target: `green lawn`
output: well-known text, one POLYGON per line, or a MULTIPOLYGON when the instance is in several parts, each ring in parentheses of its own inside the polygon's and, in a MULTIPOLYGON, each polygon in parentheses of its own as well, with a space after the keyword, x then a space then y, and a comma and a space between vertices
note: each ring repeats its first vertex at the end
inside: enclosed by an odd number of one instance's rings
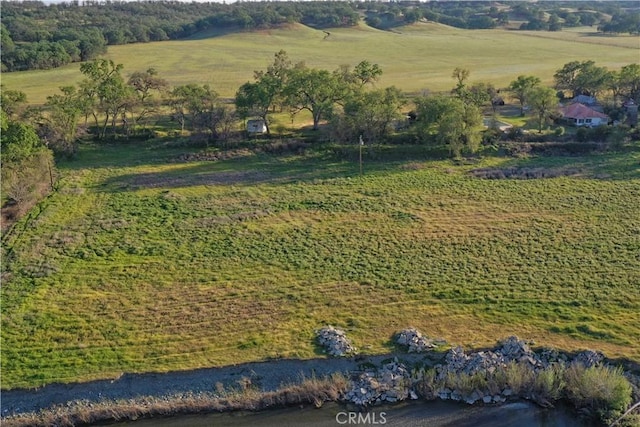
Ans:
POLYGON ((212 366, 277 357, 312 357, 319 352, 313 342, 314 330, 328 323, 344 327, 360 349, 369 352, 389 352, 391 334, 407 325, 462 345, 481 346, 512 334, 568 349, 596 348, 611 356, 627 356, 640 361, 640 258, 640 147, 628 152, 585 157, 514 159, 487 158, 474 165, 457 165, 449 161, 365 162, 365 177, 358 176, 358 165, 322 154, 276 157, 239 151, 236 158, 217 162, 172 163, 182 151, 151 144, 133 145, 82 146, 78 159, 61 165, 61 188, 3 238, 4 260, 10 267, 2 283, 2 389, 117 376, 123 372, 161 371, 212 366), (515 167, 577 170, 577 175, 535 180, 489 180, 471 177, 469 169, 515 167))
MULTIPOLYGON (((116 46, 110 46, 106 57, 124 65, 127 74, 153 67, 173 85, 192 83, 208 83, 225 97, 233 97, 240 84, 253 79, 253 71, 265 69, 272 61, 274 53, 281 49, 286 50, 293 62, 304 61, 310 66, 333 69, 344 63, 353 66, 362 60, 378 63, 385 72, 377 86, 384 87, 394 85, 407 92, 418 93, 426 89, 433 91, 448 91, 455 85, 451 75, 453 68, 462 67, 472 70, 470 81, 487 81, 503 88, 520 74, 538 75, 545 83, 551 84, 554 72, 569 61, 593 59, 600 65, 614 69, 638 61, 640 50, 640 36, 603 36, 588 28, 558 33, 497 30, 463 30, 432 23, 421 23, 391 31, 376 30, 363 24, 357 28, 331 29, 329 38, 322 31, 299 25, 269 31, 210 35, 187 40, 116 46)), ((41 103, 60 86, 74 84, 81 80, 78 63, 52 70, 11 73, 3 73, 3 84, 10 89, 19 89, 26 93, 30 102, 41 103)))

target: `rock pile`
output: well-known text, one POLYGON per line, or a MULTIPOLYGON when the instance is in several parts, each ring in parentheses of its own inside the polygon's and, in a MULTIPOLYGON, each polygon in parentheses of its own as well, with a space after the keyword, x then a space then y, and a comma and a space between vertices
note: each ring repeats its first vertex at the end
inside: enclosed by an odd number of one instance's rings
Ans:
POLYGON ((408 346, 408 353, 420 353, 429 351, 437 346, 434 341, 422 335, 421 332, 414 328, 410 328, 399 331, 396 341, 398 344, 408 346))
POLYGON ((378 370, 369 369, 359 374, 352 382, 351 389, 345 394, 345 399, 350 402, 360 406, 366 406, 379 404, 387 402, 391 403, 407 399, 409 396, 413 399, 417 399, 417 394, 410 390, 410 374, 405 365, 396 360, 385 364, 378 370))
POLYGON ((316 331, 317 342, 323 347, 328 354, 335 357, 339 357, 354 354, 358 351, 357 350, 346 336, 345 332, 343 330, 335 328, 331 326, 328 326, 316 331))
MULTIPOLYGON (((367 406, 418 398, 417 390, 429 399, 436 398, 465 402, 469 404, 481 403, 490 404, 502 403, 513 397, 532 399, 540 398, 529 389, 511 390, 511 383, 495 379, 491 374, 507 367, 511 363, 517 363, 535 374, 554 364, 580 363, 586 367, 602 364, 605 358, 601 353, 589 350, 580 353, 572 359, 554 349, 547 349, 534 353, 526 342, 512 335, 492 350, 465 353, 462 347, 451 348, 446 354, 441 364, 435 365, 435 375, 425 382, 424 370, 415 370, 411 373, 397 358, 376 368, 370 368, 353 373, 350 390, 343 396, 346 401, 361 406, 367 406), (475 374, 479 374, 478 378, 472 378, 475 374)), ((341 330, 328 326, 317 331, 318 341, 332 356, 341 356, 356 352, 341 330)), ((398 344, 407 346, 410 353, 420 353, 428 351, 443 343, 424 337, 417 329, 409 328, 399 332, 395 339, 398 344)), ((542 400, 542 404, 550 403, 542 400)))
POLYGON ((501 354, 507 362, 515 361, 516 362, 527 363, 533 368, 542 368, 543 364, 538 355, 534 353, 526 342, 519 339, 515 336, 511 336, 501 343, 501 347, 497 349, 497 353, 501 354))
MULTIPOLYGON (((542 370, 554 363, 567 363, 567 357, 554 350, 543 350, 538 354, 533 352, 527 343, 514 336, 512 336, 501 342, 497 349, 466 354, 461 347, 452 348, 445 356, 444 364, 436 366, 438 380, 444 381, 449 374, 460 374, 473 375, 477 373, 484 374, 490 374, 505 367, 512 362, 523 364, 534 372, 542 370)), ((486 391, 476 389, 471 392, 463 394, 456 390, 451 390, 446 387, 437 391, 437 395, 440 399, 462 401, 471 404, 481 401, 485 403, 501 403, 514 394, 508 387, 498 393, 490 394, 486 391)), ((602 362, 603 354, 588 350, 579 354, 574 358, 572 363, 580 363, 587 367, 593 366, 602 362)))
POLYGON ((440 378, 444 378, 448 372, 457 373, 464 373, 472 375, 478 372, 486 372, 493 373, 496 369, 504 367, 511 362, 526 363, 531 369, 542 369, 554 360, 542 360, 540 356, 533 352, 526 342, 521 340, 513 335, 502 342, 500 346, 494 350, 476 352, 467 355, 461 347, 452 348, 445 356, 445 365, 439 367, 440 378))
POLYGON ((497 403, 504 403, 508 397, 512 395, 512 391, 510 389, 506 389, 500 393, 492 394, 486 390, 482 391, 478 389, 474 389, 471 393, 465 394, 460 393, 458 390, 453 390, 445 388, 438 392, 438 398, 445 400, 462 401, 468 404, 473 404, 481 401, 486 404, 497 403))
POLYGON ((604 355, 602 353, 591 350, 586 350, 576 355, 572 363, 577 363, 582 364, 585 368, 589 368, 598 365, 602 363, 604 359, 604 355))

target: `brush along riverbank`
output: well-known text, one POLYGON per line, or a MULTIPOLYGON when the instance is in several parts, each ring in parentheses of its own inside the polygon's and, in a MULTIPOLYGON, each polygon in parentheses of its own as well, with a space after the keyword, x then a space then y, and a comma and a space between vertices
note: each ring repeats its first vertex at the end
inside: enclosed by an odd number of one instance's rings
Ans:
MULTIPOLYGON (((281 360, 186 372, 146 375, 125 375, 116 380, 66 385, 55 384, 34 390, 16 390, 2 393, 2 422, 4 426, 50 425, 67 426, 88 425, 100 422, 130 420, 148 417, 245 410, 253 411, 304 404, 320 406, 329 401, 338 401, 359 408, 411 399, 460 401, 469 404, 499 404, 509 401, 527 399, 547 408, 560 401, 567 401, 584 415, 606 422, 616 420, 638 397, 638 377, 608 363, 599 352, 587 351, 571 355, 548 349, 535 352, 523 341, 511 336, 493 349, 467 353, 458 346, 445 352, 437 350, 411 354, 403 353, 383 356, 304 360, 281 360)), ((638 422, 632 413, 624 422, 638 422)))

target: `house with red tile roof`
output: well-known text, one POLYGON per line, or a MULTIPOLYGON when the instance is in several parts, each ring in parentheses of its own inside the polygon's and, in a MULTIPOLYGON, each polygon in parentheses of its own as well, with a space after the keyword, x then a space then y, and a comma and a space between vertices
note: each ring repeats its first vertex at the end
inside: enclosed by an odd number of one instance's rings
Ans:
POLYGON ((605 114, 597 111, 581 103, 573 103, 559 109, 565 122, 578 127, 584 126, 587 127, 593 127, 608 124, 610 118, 605 114))

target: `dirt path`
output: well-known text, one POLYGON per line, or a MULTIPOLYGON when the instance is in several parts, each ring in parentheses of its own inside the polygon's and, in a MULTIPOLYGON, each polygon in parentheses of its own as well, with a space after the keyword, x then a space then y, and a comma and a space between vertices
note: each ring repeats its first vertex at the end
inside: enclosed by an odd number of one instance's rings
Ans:
MULTIPOLYGON (((217 383, 221 383, 227 387, 237 387, 240 379, 247 378, 264 391, 273 391, 283 385, 299 382, 302 377, 323 376, 336 372, 346 373, 358 370, 363 362, 378 364, 383 360, 394 356, 389 354, 357 359, 328 359, 322 358, 306 360, 291 359, 265 362, 256 362, 216 368, 201 369, 181 372, 138 374, 126 374, 115 380, 102 380, 82 383, 64 384, 53 384, 37 389, 23 389, 2 391, 0 406, 2 416, 35 411, 76 400, 94 401, 128 399, 145 396, 154 396, 158 397, 203 392, 215 392, 217 383)), ((402 354, 399 358, 410 363, 421 360, 421 356, 402 354)))

